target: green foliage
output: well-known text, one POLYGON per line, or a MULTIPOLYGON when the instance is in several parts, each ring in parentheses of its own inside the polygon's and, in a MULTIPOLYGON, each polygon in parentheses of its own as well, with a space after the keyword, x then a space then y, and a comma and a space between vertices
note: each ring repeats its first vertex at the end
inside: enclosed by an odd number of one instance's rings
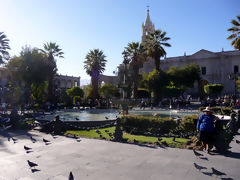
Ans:
POLYGON ((125 116, 121 118, 123 130, 124 130, 129 133, 138 134, 149 133, 156 134, 162 133, 160 134, 168 133, 177 127, 177 125, 176 121, 173 120, 168 118, 148 117, 146 116, 129 115, 130 116, 125 116))
POLYGON ((235 47, 234 48, 237 50, 240 50, 240 16, 237 16, 237 17, 236 21, 234 18, 231 23, 232 23, 232 27, 227 30, 230 31, 232 34, 226 39, 231 40, 232 40, 231 45, 235 47))
POLYGON ((174 85, 175 86, 179 88, 183 91, 187 90, 189 88, 193 88, 194 86, 194 82, 200 80, 200 69, 198 65, 194 64, 189 64, 191 65, 185 65, 185 66, 181 68, 177 67, 172 67, 168 70, 167 74, 169 75, 170 80, 174 85))
POLYGON ((148 90, 149 89, 142 88, 138 88, 137 93, 137 98, 150 98, 151 96, 151 95, 148 90))
POLYGON ((196 127, 199 116, 197 115, 194 115, 190 116, 186 116, 182 119, 178 129, 182 132, 187 133, 191 132, 195 132, 196 131, 196 127))
MULTIPOLYGON (((149 136, 135 135, 124 132, 123 135, 123 139, 125 139, 130 143, 134 143, 134 140, 137 140, 140 144, 144 143, 151 144, 158 142, 158 138, 156 137, 149 136)), ((91 131, 83 130, 70 130, 65 132, 65 135, 72 135, 88 138, 92 138, 101 139, 103 138, 100 138, 98 133, 96 133, 96 130, 89 130, 91 131)), ((162 137, 162 141, 158 143, 160 143, 160 145, 164 145, 165 146, 166 144, 171 147, 183 148, 185 143, 190 140, 181 138, 176 138, 175 141, 172 141, 172 138, 170 138, 162 137), (161 143, 166 142, 163 144, 161 143)), ((108 128, 98 129, 101 133, 102 137, 106 139, 106 140, 110 140, 112 138, 104 131, 107 130, 109 131, 107 132, 113 134, 115 130, 115 127, 110 127, 108 128)))
POLYGON ((7 36, 2 32, 0 32, 0 65, 4 63, 4 59, 8 60, 9 59, 9 55, 8 50, 10 50, 9 43, 9 39, 7 39, 7 36))
POLYGON ((239 93, 240 91, 240 78, 239 75, 236 81, 236 87, 239 93))
POLYGON ((46 101, 47 93, 46 94, 48 83, 47 85, 47 81, 44 82, 40 84, 38 83, 39 84, 33 83, 31 86, 32 98, 34 101, 34 102, 38 103, 42 103, 46 101))
POLYGON ((204 86, 204 92, 209 95, 214 95, 215 96, 219 94, 220 94, 224 87, 222 86, 224 85, 218 84, 208 84, 204 86))
POLYGON ((161 95, 162 95, 162 91, 165 86, 169 84, 168 76, 167 75, 164 71, 160 70, 159 71, 155 70, 151 72, 150 72, 147 77, 146 76, 144 80, 146 85, 151 92, 153 92, 153 94, 155 101, 158 101, 161 95))
POLYGON ((128 43, 128 46, 127 46, 122 54, 124 55, 124 62, 126 62, 130 64, 129 69, 128 71, 130 72, 131 80, 133 83, 133 98, 137 98, 137 91, 138 85, 140 78, 139 73, 139 69, 142 65, 145 60, 146 60, 146 56, 145 56, 143 47, 140 43, 136 42, 131 42, 133 43, 128 43))
POLYGON ((77 102, 81 102, 81 96, 74 96, 73 99, 73 104, 76 104, 77 102))
MULTIPOLYGON (((22 50, 21 55, 17 57, 13 57, 9 62, 7 66, 7 69, 10 79, 11 88, 14 94, 15 93, 20 94, 17 96, 22 96, 21 98, 24 102, 29 101, 29 98, 32 94, 36 101, 40 96, 40 94, 43 95, 44 84, 48 78, 47 66, 46 62, 46 58, 43 54, 39 53, 37 49, 32 49, 28 47, 27 47, 22 50), (24 82, 24 87, 22 86, 22 82, 24 82), (16 89, 20 89, 16 91, 16 89)), ((13 101, 15 101, 19 98, 17 98, 13 101)))
MULTIPOLYGON (((233 112, 233 109, 231 108, 227 108, 215 107, 211 107, 211 111, 212 110, 214 114, 229 115, 233 112)), ((206 107, 201 107, 200 106, 199 111, 203 111, 205 108, 206 107)))
POLYGON ((75 87, 77 86, 73 87, 70 89, 66 90, 67 95, 71 97, 72 98, 75 96, 83 97, 84 95, 84 91, 79 87, 75 87))
POLYGON ((100 94, 106 98, 118 97, 120 96, 119 91, 117 87, 111 84, 107 83, 105 84, 101 87, 99 91, 100 91, 100 94))
POLYGON ((86 87, 85 85, 83 89, 84 93, 84 98, 89 99, 87 98, 92 98, 91 94, 92 94, 93 89, 91 85, 86 85, 86 87))
POLYGON ((181 89, 174 86, 166 86, 163 90, 164 97, 170 98, 175 97, 179 97, 181 93, 181 89))
POLYGON ((90 75, 91 76, 91 80, 92 88, 93 88, 90 94, 94 99, 99 97, 98 86, 99 76, 104 72, 106 63, 106 56, 105 56, 103 51, 98 49, 90 50, 84 59, 86 59, 84 62, 84 69, 86 69, 86 73, 90 75))
POLYGON ((166 32, 159 30, 154 30, 156 31, 149 33, 148 36, 147 34, 143 43, 144 49, 146 50, 146 54, 150 57, 154 59, 155 63, 155 68, 157 71, 160 70, 160 58, 165 56, 166 54, 166 52, 163 46, 169 47, 171 46, 167 41, 171 39, 168 37, 166 37, 166 32))

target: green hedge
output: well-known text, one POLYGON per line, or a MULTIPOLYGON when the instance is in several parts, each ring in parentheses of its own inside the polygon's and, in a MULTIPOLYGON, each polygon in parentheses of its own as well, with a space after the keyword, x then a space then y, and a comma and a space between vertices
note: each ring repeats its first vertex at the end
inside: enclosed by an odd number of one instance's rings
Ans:
POLYGON ((121 123, 124 131, 125 131, 132 134, 147 134, 145 133, 154 134, 162 134, 169 133, 169 132, 177 127, 177 122, 169 118, 148 117, 147 116, 128 115, 130 116, 122 117, 121 119, 121 123))
POLYGON ((198 115, 193 115, 191 116, 186 116, 182 119, 178 129, 179 130, 182 132, 187 133, 191 133, 195 131, 196 131, 197 122, 199 117, 198 115))
MULTIPOLYGON (((232 112, 232 108, 225 108, 215 107, 211 107, 211 109, 215 114, 230 115, 232 112)), ((199 110, 202 111, 206 108, 204 107, 200 107, 199 110)))

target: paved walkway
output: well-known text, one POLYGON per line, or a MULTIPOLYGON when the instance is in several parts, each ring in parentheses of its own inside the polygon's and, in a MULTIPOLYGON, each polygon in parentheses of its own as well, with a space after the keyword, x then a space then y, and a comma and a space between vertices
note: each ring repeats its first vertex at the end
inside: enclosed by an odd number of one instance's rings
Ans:
POLYGON ((227 174, 221 178, 240 180, 240 144, 236 144, 235 139, 240 140, 240 136, 237 136, 231 144, 231 152, 226 156, 216 154, 212 155, 204 154, 207 160, 203 160, 196 157, 191 150, 176 149, 170 148, 161 148, 147 147, 129 144, 125 144, 91 139, 83 139, 78 143, 75 139, 58 136, 55 140, 51 135, 44 134, 37 131, 31 131, 27 134, 23 132, 8 133, 0 131, 0 179, 13 180, 17 179, 22 180, 38 179, 43 180, 48 179, 67 180, 71 170, 76 180, 94 180, 98 179, 109 180, 176 180, 188 180, 221 179, 212 173, 211 167, 227 174), (38 164, 35 171, 32 172, 28 165, 27 160, 31 161, 38 164), (206 170, 198 171, 193 164, 194 162, 207 168, 206 170), (32 148, 34 152, 26 153, 23 147, 25 145, 32 148), (18 138, 18 142, 14 144, 12 140, 8 141, 9 135, 18 138), (45 145, 42 140, 44 138, 50 140, 52 144, 45 145), (37 139, 37 143, 32 143, 30 139, 30 135, 37 139))

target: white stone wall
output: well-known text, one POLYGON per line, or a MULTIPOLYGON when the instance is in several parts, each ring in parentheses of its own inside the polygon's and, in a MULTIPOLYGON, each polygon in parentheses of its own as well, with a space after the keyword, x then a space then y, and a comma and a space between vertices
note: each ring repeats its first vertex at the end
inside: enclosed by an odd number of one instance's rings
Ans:
MULTIPOLYGON (((207 80, 210 84, 215 83, 219 83, 224 85, 224 89, 222 93, 225 94, 233 94, 234 92, 234 82, 233 80, 229 80, 228 75, 234 73, 234 67, 236 64, 239 68, 239 72, 240 70, 240 51, 233 51, 219 52, 215 53, 205 50, 201 50, 196 53, 192 55, 188 56, 182 56, 176 57, 166 58, 163 60, 161 60, 160 66, 162 70, 166 71, 171 67, 175 66, 179 67, 183 67, 185 65, 193 63, 198 64, 201 70, 201 67, 206 67, 206 75, 202 75, 202 79, 203 79, 207 80)), ((144 63, 143 68, 139 69, 141 74, 144 72, 148 73, 154 70, 154 60, 150 59, 148 62, 144 63)), ((192 91, 192 92, 197 93, 198 88, 196 86, 192 91)))

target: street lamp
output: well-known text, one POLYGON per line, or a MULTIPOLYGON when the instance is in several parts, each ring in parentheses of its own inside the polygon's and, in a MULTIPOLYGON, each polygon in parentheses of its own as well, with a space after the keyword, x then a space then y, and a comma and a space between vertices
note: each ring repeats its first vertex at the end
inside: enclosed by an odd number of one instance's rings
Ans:
POLYGON ((234 80, 234 96, 236 99, 237 89, 236 80, 238 80, 238 78, 239 74, 237 73, 231 73, 233 74, 229 74, 228 78, 231 80, 234 80))
POLYGON ((124 70, 123 85, 123 101, 125 98, 125 89, 124 88, 126 84, 126 69, 127 65, 129 62, 128 57, 128 53, 124 50, 122 54, 123 54, 123 58, 124 58, 123 62, 124 66, 124 70))

